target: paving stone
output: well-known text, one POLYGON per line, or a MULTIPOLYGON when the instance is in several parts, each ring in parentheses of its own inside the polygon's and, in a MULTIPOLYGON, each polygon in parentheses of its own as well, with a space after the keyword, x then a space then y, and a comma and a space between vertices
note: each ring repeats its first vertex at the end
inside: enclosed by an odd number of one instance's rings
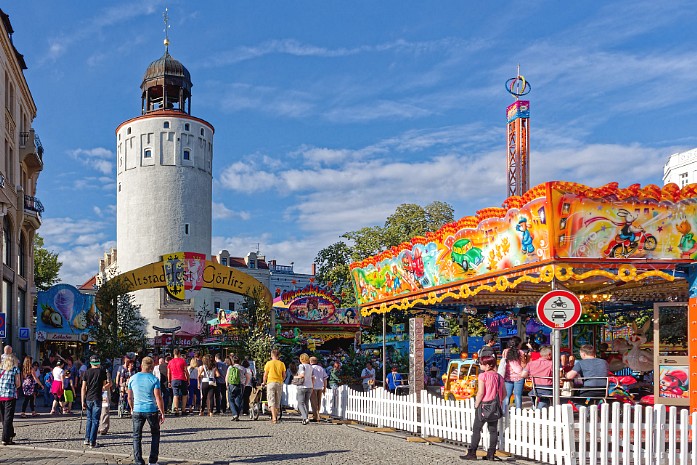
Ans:
MULTIPOLYGON (((467 452, 460 447, 407 442, 402 433, 367 433, 361 425, 342 425, 324 422, 301 425, 300 416, 285 412, 281 423, 273 425, 265 415, 255 422, 244 416, 237 422, 231 421, 231 417, 219 415, 213 417, 193 415, 178 417, 168 416, 162 428, 160 464, 182 465, 203 464, 219 465, 236 464, 300 464, 307 465, 332 463, 332 465, 398 463, 402 465, 426 463, 430 465, 440 464, 467 463, 459 458, 467 452)), ((32 465, 104 464, 109 465, 132 463, 132 424, 130 418, 111 417, 111 428, 107 436, 98 436, 99 449, 86 449, 83 445, 85 423, 78 415, 54 417, 42 416, 15 419, 17 446, 0 447, 0 463, 25 463, 32 465)), ((150 443, 149 427, 145 425, 143 441, 143 456, 147 460, 150 443)))

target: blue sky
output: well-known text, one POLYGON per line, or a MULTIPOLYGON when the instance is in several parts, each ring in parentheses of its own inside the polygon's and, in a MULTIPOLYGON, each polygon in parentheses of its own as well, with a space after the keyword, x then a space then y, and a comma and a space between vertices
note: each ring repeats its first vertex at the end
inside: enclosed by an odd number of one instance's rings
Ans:
POLYGON ((256 249, 283 264, 294 262, 296 271, 308 272, 316 253, 347 231, 381 223, 400 204, 445 201, 454 206, 456 219, 488 206, 499 206, 505 198, 505 107, 513 101, 503 83, 515 74, 517 64, 531 84, 531 161, 532 185, 556 178, 598 186, 608 182, 661 184, 663 166, 670 153, 697 146, 697 126, 691 108, 697 59, 693 32, 697 11, 689 1, 529 1, 525 2, 401 1, 125 1, 112 2, 40 0, 3 5, 15 28, 14 43, 30 67, 25 73, 39 110, 34 125, 46 150, 37 195, 46 206, 41 234, 63 262, 62 280, 79 284, 95 272, 102 253, 115 245, 115 127, 140 113, 140 84, 147 65, 163 54, 163 10, 170 8, 170 53, 192 72, 192 113, 215 125, 212 253, 225 248, 238 257, 256 249))

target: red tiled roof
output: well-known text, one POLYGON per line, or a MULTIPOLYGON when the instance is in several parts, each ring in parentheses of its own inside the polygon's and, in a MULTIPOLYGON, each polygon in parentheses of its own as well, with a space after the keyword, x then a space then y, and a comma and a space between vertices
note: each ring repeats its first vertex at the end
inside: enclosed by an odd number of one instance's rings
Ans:
POLYGON ((94 290, 96 283, 96 281, 97 275, 95 275, 90 278, 77 289, 82 290, 94 290))

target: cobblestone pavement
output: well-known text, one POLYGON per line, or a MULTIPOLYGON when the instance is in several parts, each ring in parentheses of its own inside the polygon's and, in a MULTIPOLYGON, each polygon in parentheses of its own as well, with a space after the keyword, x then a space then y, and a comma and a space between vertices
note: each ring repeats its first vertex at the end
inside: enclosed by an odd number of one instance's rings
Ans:
MULTIPOLYGON (((266 416, 261 416, 258 421, 251 421, 246 417, 237 422, 232 422, 230 416, 201 417, 197 415, 178 417, 168 415, 162 431, 160 464, 275 464, 279 463, 326 464, 338 465, 345 464, 440 464, 467 463, 459 458, 466 452, 460 447, 407 442, 404 433, 372 433, 357 425, 340 425, 328 423, 302 425, 298 415, 286 414, 279 424, 273 426, 266 416)), ((132 463, 131 419, 111 417, 111 429, 107 435, 98 437, 98 448, 85 450, 83 444, 85 423, 78 415, 54 417, 43 414, 35 417, 15 418, 16 446, 0 447, 0 463, 24 463, 33 465, 110 464, 132 463)), ((143 453, 146 460, 149 449, 149 433, 144 433, 143 453)))

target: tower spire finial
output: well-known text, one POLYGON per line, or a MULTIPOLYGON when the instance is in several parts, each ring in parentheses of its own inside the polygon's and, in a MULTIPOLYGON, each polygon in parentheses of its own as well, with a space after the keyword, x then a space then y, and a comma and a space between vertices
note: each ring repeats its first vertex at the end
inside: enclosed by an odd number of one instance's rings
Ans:
POLYGON ((168 32, 170 27, 169 23, 168 10, 166 7, 165 10, 163 14, 163 19, 165 27, 164 28, 165 37, 164 41, 165 49, 166 53, 168 53, 168 48, 170 41, 169 43, 168 32))

